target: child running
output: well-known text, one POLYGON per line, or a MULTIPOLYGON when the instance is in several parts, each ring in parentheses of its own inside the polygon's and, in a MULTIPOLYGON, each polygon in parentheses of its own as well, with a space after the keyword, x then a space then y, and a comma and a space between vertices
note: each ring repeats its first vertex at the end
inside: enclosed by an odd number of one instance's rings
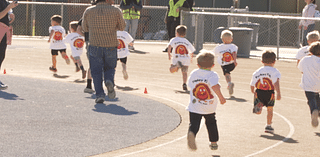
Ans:
POLYGON ((189 66, 192 58, 193 53, 195 49, 191 43, 185 38, 187 29, 187 27, 183 25, 180 25, 176 27, 176 37, 172 38, 169 43, 167 47, 168 47, 168 54, 169 60, 173 60, 170 68, 169 69, 171 73, 177 72, 180 67, 182 72, 183 80, 183 90, 188 91, 187 86, 186 84, 188 76, 187 77, 188 67, 189 66), (171 50, 173 50, 172 55, 171 54, 171 50))
POLYGON ((131 54, 130 53, 128 48, 129 44, 131 46, 133 46, 133 39, 130 34, 125 31, 117 31, 117 38, 119 43, 118 46, 117 51, 118 55, 118 59, 122 64, 122 71, 124 79, 127 80, 128 78, 127 69, 126 71, 127 56, 131 54))
POLYGON ((65 43, 69 43, 71 48, 72 53, 71 58, 75 64, 76 66, 76 72, 80 71, 81 68, 82 74, 82 79, 85 79, 86 77, 86 71, 83 66, 80 56, 82 55, 85 41, 84 42, 84 37, 77 32, 78 25, 78 21, 72 21, 71 23, 70 21, 69 27, 70 33, 65 37, 64 41, 65 43))
POLYGON ((300 60, 304 57, 308 55, 312 55, 311 54, 309 51, 309 45, 314 42, 317 41, 319 41, 319 36, 320 36, 318 31, 313 31, 308 33, 306 38, 307 38, 308 45, 303 47, 299 49, 296 55, 297 62, 297 66, 299 64, 300 60))
POLYGON ((188 80, 188 85, 190 88, 190 101, 187 110, 189 111, 190 121, 188 134, 187 138, 188 142, 188 145, 191 150, 196 150, 197 148, 195 141, 196 134, 199 130, 200 125, 202 117, 204 117, 206 122, 205 123, 208 131, 210 144, 209 145, 212 150, 217 150, 218 148, 217 142, 219 138, 215 114, 219 97, 220 104, 224 104, 226 101, 222 94, 220 89, 219 78, 218 73, 211 71, 214 65, 214 57, 213 53, 203 51, 197 55, 197 64, 199 68, 192 71, 188 80))
POLYGON ((58 52, 60 51, 62 58, 65 59, 66 63, 69 64, 70 64, 70 60, 66 53, 66 46, 64 42, 63 43, 63 39, 65 35, 65 30, 61 25, 62 17, 59 15, 53 15, 51 18, 51 25, 49 28, 49 33, 50 33, 48 42, 50 43, 50 47, 52 56, 52 63, 53 65, 48 69, 54 72, 57 72, 56 63, 57 63, 56 56, 58 56, 58 52))
POLYGON ((308 102, 307 102, 309 106, 311 115, 311 123, 313 127, 317 127, 319 122, 318 123, 318 118, 320 106, 320 100, 319 96, 320 86, 320 42, 319 41, 315 42, 314 42, 310 45, 309 50, 312 55, 304 57, 299 63, 298 66, 299 69, 302 73, 302 79, 300 85, 300 86, 305 92, 308 102))
POLYGON ((276 90, 276 99, 279 100, 281 99, 280 86, 280 79, 281 75, 279 71, 275 68, 274 68, 276 56, 274 52, 270 51, 265 51, 262 55, 262 62, 264 66, 261 67, 253 73, 253 74, 250 85, 251 87, 251 91, 254 95, 254 104, 253 113, 260 114, 261 114, 262 109, 263 105, 267 107, 267 125, 265 128, 265 132, 269 133, 273 133, 274 129, 271 127, 273 115, 273 108, 275 103, 274 90, 276 90))
POLYGON ((216 47, 215 46, 214 52, 217 57, 217 60, 220 65, 221 65, 227 84, 228 82, 228 87, 226 88, 230 91, 229 92, 230 97, 233 93, 234 83, 231 82, 231 71, 233 71, 237 65, 237 60, 236 62, 238 47, 234 44, 232 44, 233 38, 233 33, 229 30, 225 30, 221 32, 221 38, 223 42, 224 43, 220 44, 216 47))

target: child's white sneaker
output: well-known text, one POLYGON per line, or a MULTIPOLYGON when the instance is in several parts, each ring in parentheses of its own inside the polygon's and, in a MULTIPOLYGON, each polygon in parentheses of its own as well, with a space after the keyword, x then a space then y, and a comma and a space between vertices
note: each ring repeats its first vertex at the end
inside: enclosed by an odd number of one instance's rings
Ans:
POLYGON ((189 131, 187 137, 188 145, 189 149, 193 150, 193 151, 197 150, 197 147, 195 141, 195 134, 193 132, 189 131))

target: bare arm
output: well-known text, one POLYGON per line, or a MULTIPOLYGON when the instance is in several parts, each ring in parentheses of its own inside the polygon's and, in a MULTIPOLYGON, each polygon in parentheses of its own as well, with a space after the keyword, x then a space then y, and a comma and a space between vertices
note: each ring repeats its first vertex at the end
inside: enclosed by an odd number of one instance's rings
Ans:
POLYGON ((54 33, 54 30, 51 30, 49 37, 48 42, 50 42, 52 37, 54 33))
POLYGON ((0 19, 1 19, 7 15, 7 14, 10 10, 11 9, 17 6, 19 4, 17 3, 10 3, 4 10, 0 12, 0 19))
POLYGON ((220 89, 220 85, 218 84, 213 86, 212 87, 213 91, 215 92, 218 97, 220 101, 220 104, 225 104, 226 102, 226 100, 222 94, 220 89))
POLYGON ((280 83, 279 77, 277 81, 275 84, 275 89, 277 93, 275 94, 277 94, 276 97, 277 100, 281 100, 280 86, 280 85, 279 81, 280 83))
POLYGON ((170 61, 171 59, 171 52, 172 46, 170 44, 168 47, 168 57, 170 61))
POLYGON ((232 53, 234 59, 234 63, 236 67, 237 65, 237 53, 235 52, 232 53))
POLYGON ((255 92, 254 91, 255 87, 254 86, 250 86, 251 90, 251 91, 254 95, 255 92))

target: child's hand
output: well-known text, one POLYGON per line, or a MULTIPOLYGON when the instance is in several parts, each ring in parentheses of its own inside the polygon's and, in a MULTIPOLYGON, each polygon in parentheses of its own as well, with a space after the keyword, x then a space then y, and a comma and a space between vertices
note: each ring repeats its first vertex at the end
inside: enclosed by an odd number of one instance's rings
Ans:
POLYGON ((279 93, 277 93, 276 99, 279 100, 281 100, 281 94, 279 93))
POLYGON ((50 39, 49 38, 48 43, 50 43, 50 39))
POLYGON ((226 103, 226 99, 223 97, 219 99, 220 101, 221 106, 222 105, 226 103))
POLYGON ((168 57, 170 61, 171 59, 171 54, 168 54, 168 57))

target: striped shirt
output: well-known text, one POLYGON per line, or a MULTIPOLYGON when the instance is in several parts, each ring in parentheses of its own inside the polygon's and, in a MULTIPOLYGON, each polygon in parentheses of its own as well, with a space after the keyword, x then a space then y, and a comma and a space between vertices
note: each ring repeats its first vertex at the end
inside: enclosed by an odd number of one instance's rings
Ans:
POLYGON ((84 31, 85 32, 89 32, 89 37, 90 45, 98 47, 117 47, 118 45, 117 34, 117 30, 119 30, 123 31, 125 27, 125 21, 124 21, 122 13, 119 8, 114 7, 107 3, 103 2, 99 2, 97 5, 89 7, 86 9, 83 15, 83 20, 82 27, 84 31))

